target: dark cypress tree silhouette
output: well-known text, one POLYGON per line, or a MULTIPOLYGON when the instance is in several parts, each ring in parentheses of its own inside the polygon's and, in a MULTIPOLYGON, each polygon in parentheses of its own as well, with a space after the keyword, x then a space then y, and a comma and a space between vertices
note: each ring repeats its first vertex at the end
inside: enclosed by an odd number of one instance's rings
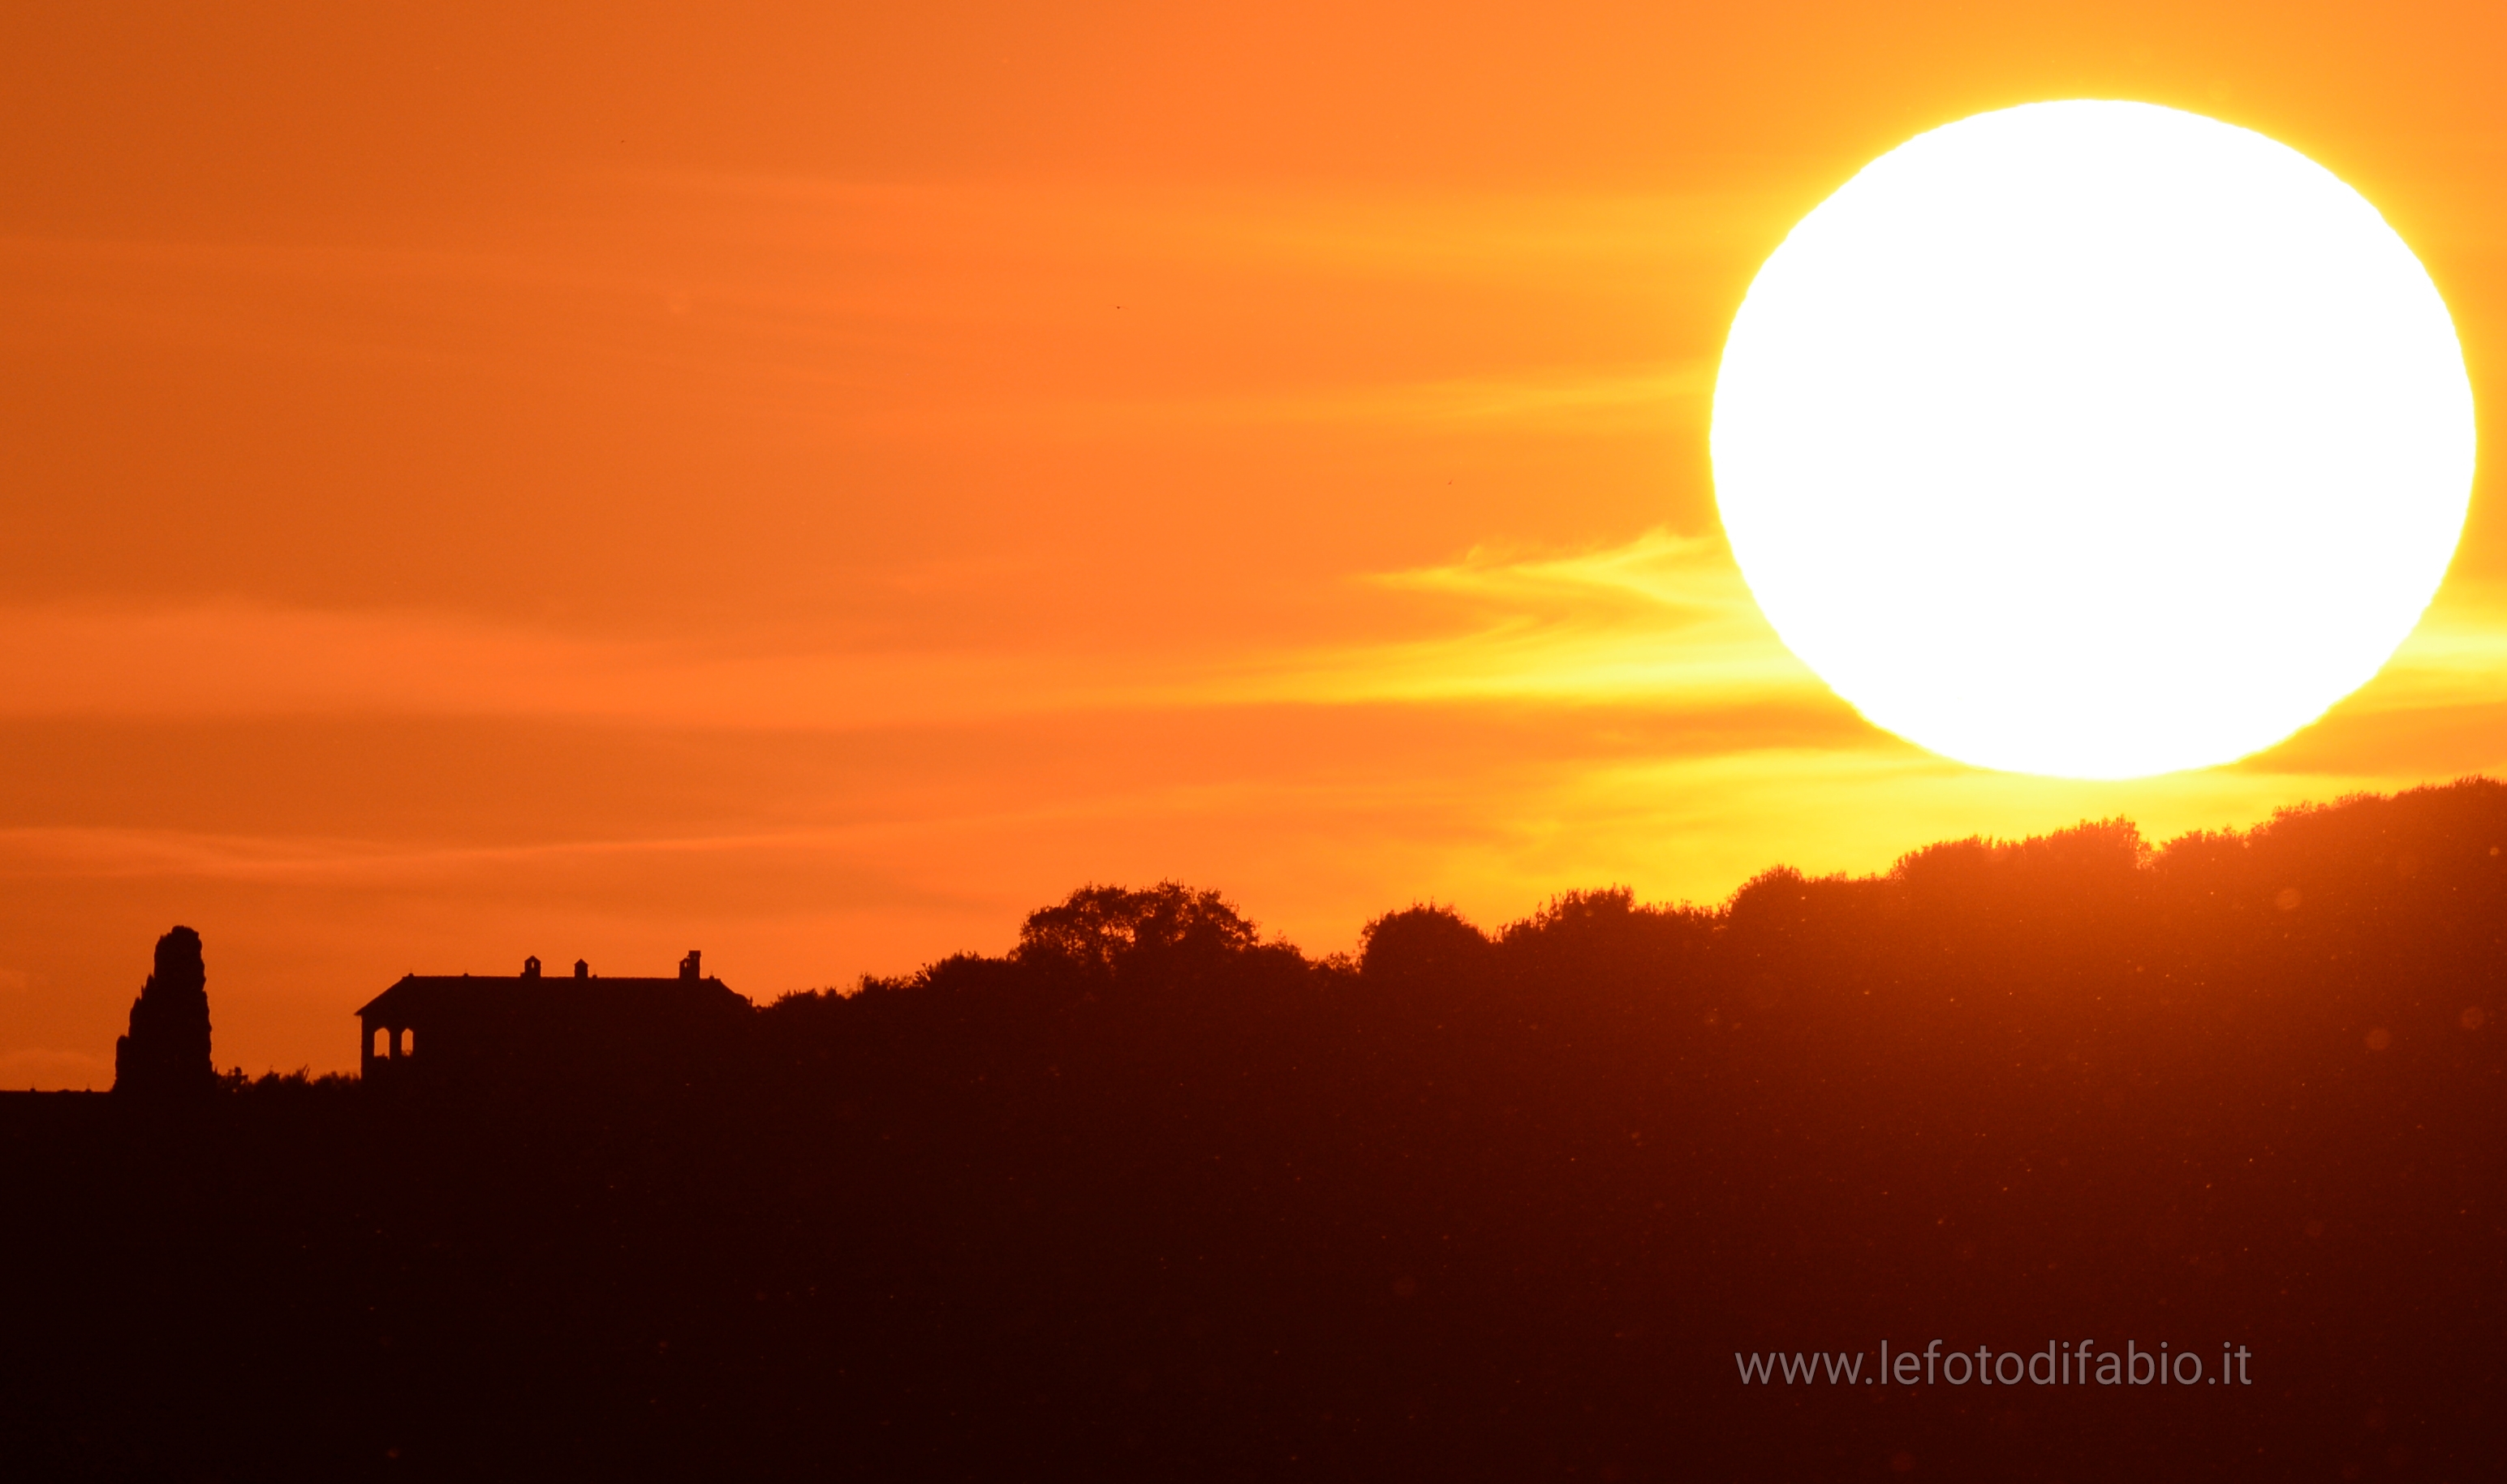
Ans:
POLYGON ((128 1033, 117 1039, 115 1093, 147 1100, 205 1096, 218 1085, 211 1055, 211 1034, 201 940, 192 927, 176 925, 158 940, 153 970, 130 1011, 128 1033))

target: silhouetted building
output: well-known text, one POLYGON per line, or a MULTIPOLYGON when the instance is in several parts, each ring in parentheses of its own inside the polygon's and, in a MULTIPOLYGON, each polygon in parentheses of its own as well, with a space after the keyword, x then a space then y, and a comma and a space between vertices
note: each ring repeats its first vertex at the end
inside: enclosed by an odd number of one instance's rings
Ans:
POLYGON ((201 941, 194 929, 178 924, 159 939, 155 949, 154 969, 132 1006, 127 1033, 117 1040, 115 1092, 140 1098, 191 1097, 205 1094, 216 1086, 201 941))
POLYGON ((684 1081, 736 1042, 754 1015, 750 1003, 716 978, 700 975, 700 953, 690 950, 674 977, 599 977, 579 959, 570 978, 544 977, 537 957, 527 958, 518 976, 407 976, 360 1008, 361 1071, 371 1083, 410 1086, 559 1085, 590 1082, 634 1088, 684 1081))

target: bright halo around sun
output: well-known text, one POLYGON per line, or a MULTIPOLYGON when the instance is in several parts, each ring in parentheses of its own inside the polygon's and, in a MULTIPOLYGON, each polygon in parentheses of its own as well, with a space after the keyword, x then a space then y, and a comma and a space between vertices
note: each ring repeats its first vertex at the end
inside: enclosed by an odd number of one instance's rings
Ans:
POLYGON ((1744 577, 1783 641, 1870 720, 1938 753, 1991 769, 2089 778, 2130 778, 2225 762, 2272 744, 2371 677, 2415 626, 2447 568, 2465 517, 2475 454, 2471 391, 2452 321, 2427 272, 2369 202, 2322 167, 2261 134, 2179 111, 2136 103, 2075 100, 1990 112, 1924 134, 1873 162, 1798 224, 1756 276, 1729 334, 1715 391, 1712 452, 1720 513, 1744 577))

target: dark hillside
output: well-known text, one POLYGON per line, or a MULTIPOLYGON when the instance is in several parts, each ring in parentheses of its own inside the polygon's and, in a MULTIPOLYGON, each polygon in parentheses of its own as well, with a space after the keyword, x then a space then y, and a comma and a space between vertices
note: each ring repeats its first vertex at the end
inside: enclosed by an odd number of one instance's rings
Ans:
POLYGON ((1431 906, 1379 919, 1356 959, 1307 960, 1207 892, 1090 888, 1032 917, 1017 951, 767 1006, 718 1082, 486 1104, 265 1077, 191 1111, 23 1101, 0 1113, 0 1264, 14 1337, 0 1371, 0 1460, 14 1476, 530 1478, 636 1472, 715 1477, 1569 1478, 2491 1478, 2506 1472, 2507 1097, 2496 1016, 2507 1007, 2507 787, 2481 780, 2287 814, 2251 832, 2147 846, 2121 821, 2021 843, 1933 845, 1874 880, 1760 876, 1721 910, 1642 907, 1622 891, 1575 894, 1491 935, 1431 906), (2049 1344, 2248 1351, 2248 1386, 1743 1386, 1734 1352, 1918 1350, 2038 1352, 2049 1344))

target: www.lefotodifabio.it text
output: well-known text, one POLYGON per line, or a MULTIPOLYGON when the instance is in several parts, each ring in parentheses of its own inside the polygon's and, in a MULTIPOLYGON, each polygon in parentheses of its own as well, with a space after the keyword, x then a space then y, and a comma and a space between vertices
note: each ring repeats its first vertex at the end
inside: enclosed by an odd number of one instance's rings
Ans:
POLYGON ((1971 1351, 1947 1349, 1937 1339, 1920 1352, 1880 1345, 1872 1370, 1864 1368, 1873 1352, 1733 1353, 1742 1385, 1930 1385, 2141 1386, 2251 1385, 2248 1348, 2223 1342, 2215 1363, 2202 1349, 2172 1349, 2163 1341, 2155 1352, 2128 1340, 2121 1351, 2099 1350, 2091 1339, 2074 1345, 2052 1341, 2036 1352, 1996 1352, 1986 1345, 1971 1351))

